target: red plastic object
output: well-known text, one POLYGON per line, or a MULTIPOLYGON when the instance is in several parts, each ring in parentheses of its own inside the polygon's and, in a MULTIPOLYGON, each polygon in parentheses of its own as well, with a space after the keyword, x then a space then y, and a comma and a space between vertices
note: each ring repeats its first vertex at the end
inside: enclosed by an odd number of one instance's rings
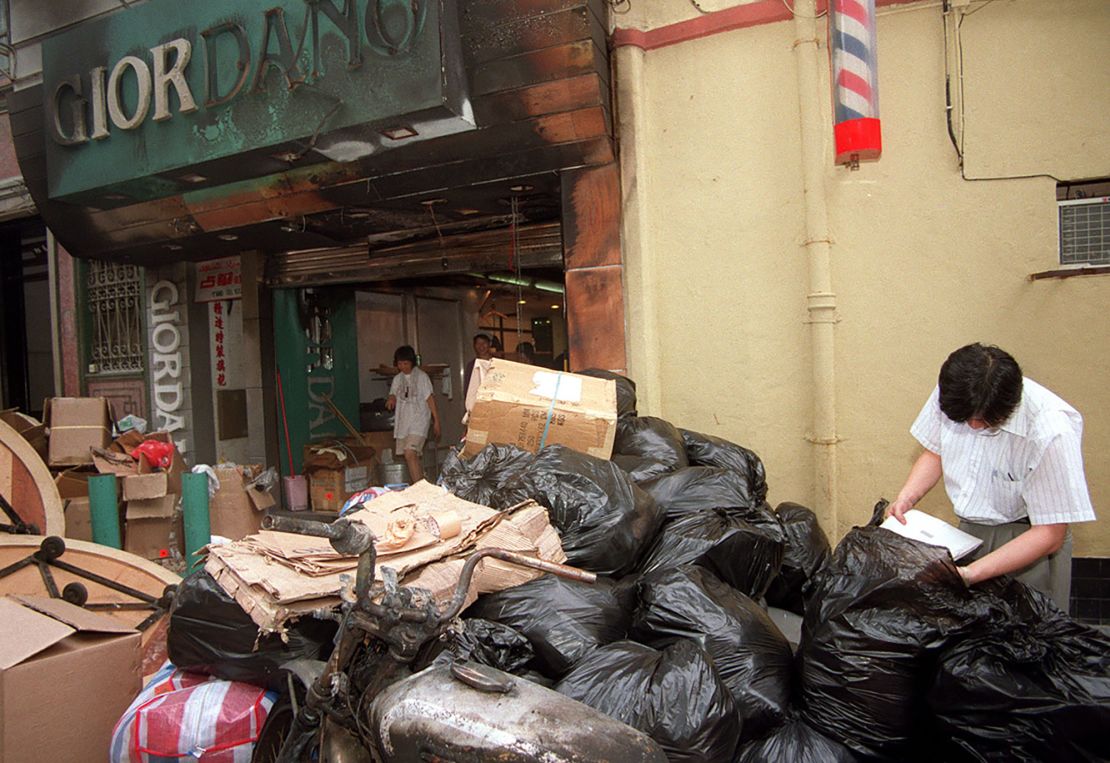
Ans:
POLYGON ((834 132, 836 156, 835 164, 848 164, 854 160, 863 161, 877 160, 881 155, 882 150, 881 129, 881 121, 876 118, 862 118, 844 121, 834 125, 834 132))
POLYGON ((150 466, 164 469, 169 468, 174 447, 169 443, 153 440, 146 440, 130 452, 134 459, 144 458, 150 466))

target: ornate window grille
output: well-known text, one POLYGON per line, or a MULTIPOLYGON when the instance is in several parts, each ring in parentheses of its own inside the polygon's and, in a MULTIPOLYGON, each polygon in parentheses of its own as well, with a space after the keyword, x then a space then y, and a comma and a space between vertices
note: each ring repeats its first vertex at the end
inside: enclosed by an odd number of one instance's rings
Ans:
POLYGON ((136 373, 143 371, 142 312, 141 272, 138 266, 116 264, 92 260, 87 263, 87 299, 91 315, 92 335, 89 372, 96 374, 136 373))

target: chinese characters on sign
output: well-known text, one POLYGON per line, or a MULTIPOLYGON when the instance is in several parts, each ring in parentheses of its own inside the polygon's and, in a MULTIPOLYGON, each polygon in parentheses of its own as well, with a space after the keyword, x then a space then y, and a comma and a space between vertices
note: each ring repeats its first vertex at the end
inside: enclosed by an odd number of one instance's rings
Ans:
POLYGON ((214 337, 215 372, 216 386, 222 388, 227 387, 227 365, 225 351, 225 337, 224 306, 223 302, 214 302, 211 307, 213 322, 214 337))
POLYGON ((240 260, 237 256, 198 263, 196 267, 197 277, 197 283, 195 301, 200 302, 212 302, 220 300, 240 299, 242 294, 240 260))

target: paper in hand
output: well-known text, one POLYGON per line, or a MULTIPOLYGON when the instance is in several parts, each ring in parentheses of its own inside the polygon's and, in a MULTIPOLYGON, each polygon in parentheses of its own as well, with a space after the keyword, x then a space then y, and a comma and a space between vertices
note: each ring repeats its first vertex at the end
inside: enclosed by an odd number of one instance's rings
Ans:
POLYGON ((893 516, 888 517, 880 526, 905 537, 932 545, 945 547, 949 550, 954 560, 958 560, 971 553, 982 544, 981 540, 963 531, 940 519, 918 510, 912 509, 903 514, 906 520, 905 526, 893 516))

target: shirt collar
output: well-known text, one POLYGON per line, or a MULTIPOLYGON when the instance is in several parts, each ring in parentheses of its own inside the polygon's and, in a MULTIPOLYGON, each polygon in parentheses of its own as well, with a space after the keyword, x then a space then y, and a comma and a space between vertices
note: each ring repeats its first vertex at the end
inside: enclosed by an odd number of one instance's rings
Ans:
POLYGON ((1026 394, 1023 389, 1022 398, 1018 406, 1014 412, 999 428, 1007 432, 1020 437, 1026 437, 1029 431, 1030 417, 1028 407, 1026 403, 1026 394))

